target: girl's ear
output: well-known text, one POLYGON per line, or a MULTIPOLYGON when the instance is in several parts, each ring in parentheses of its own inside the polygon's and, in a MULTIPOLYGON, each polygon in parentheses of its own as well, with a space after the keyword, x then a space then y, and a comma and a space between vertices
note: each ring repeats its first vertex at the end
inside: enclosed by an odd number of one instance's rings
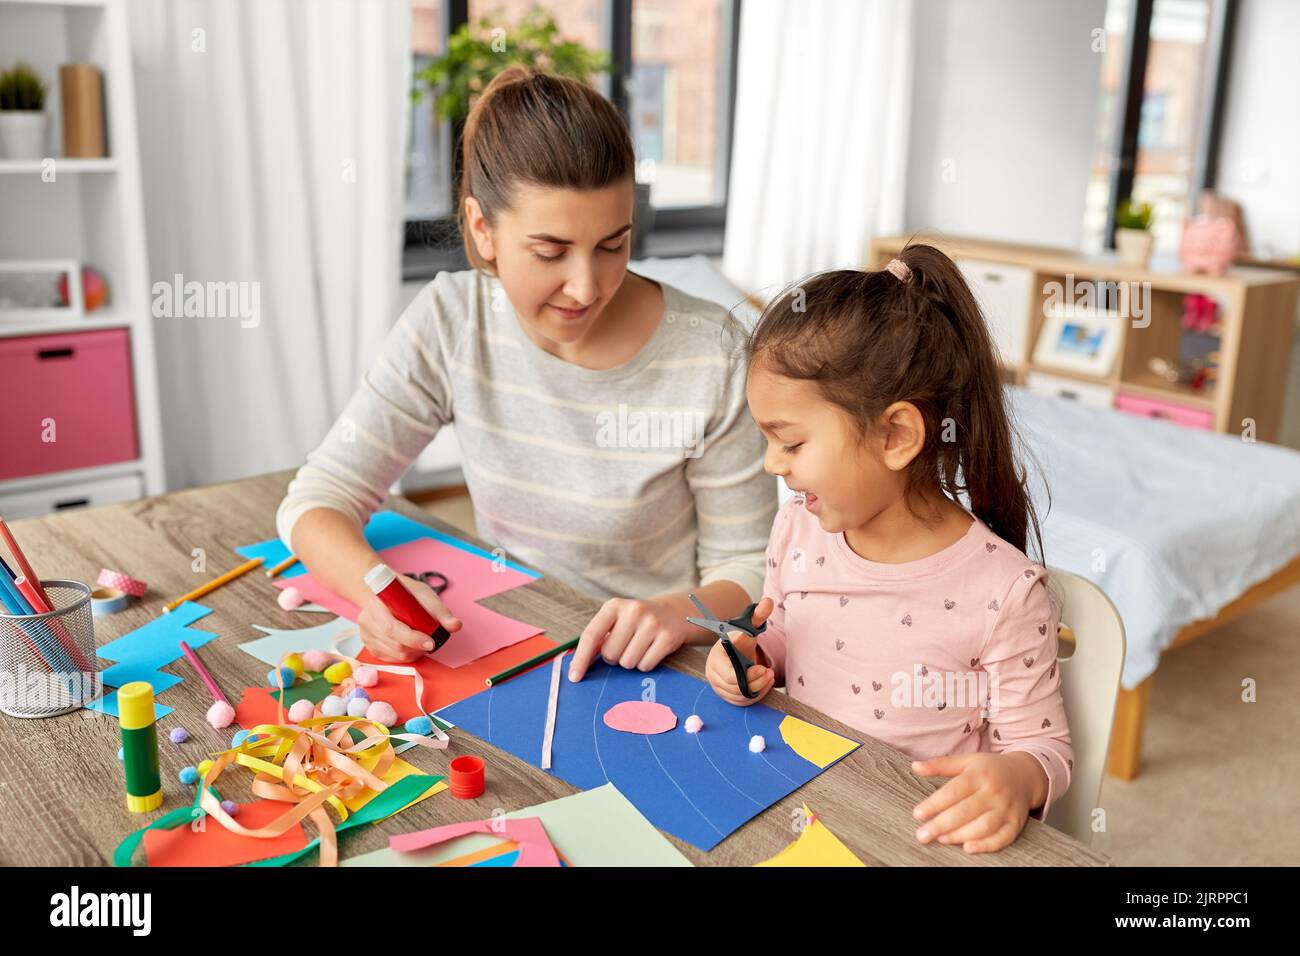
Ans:
POLYGON ((464 200, 466 221, 469 227, 471 238, 480 257, 486 262, 494 262, 496 255, 491 230, 476 198, 468 195, 464 200))
POLYGON ((884 442, 882 453, 884 464, 892 471, 899 472, 907 468, 924 447, 925 439, 925 423, 922 415, 914 404, 905 401, 894 403, 887 408, 881 417, 884 434, 884 442))

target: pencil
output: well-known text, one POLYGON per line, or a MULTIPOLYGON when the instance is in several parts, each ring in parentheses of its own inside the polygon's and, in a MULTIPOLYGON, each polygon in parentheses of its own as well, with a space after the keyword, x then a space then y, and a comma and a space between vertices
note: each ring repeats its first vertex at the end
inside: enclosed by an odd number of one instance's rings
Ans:
POLYGON ((569 641, 551 648, 498 674, 486 679, 485 684, 490 687, 509 679, 541 663, 576 647, 581 638, 574 638, 569 641))
POLYGON ((268 578, 274 578, 294 564, 299 560, 293 555, 291 555, 265 572, 268 578))
POLYGON ((259 557, 248 561, 163 606, 163 610, 165 613, 173 610, 184 602, 196 599, 216 589, 261 565, 264 559, 259 557))

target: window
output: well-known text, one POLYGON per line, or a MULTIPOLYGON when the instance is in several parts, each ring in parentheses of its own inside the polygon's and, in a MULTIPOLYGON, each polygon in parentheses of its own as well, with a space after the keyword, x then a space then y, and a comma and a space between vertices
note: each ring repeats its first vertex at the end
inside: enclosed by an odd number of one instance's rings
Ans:
MULTIPOLYGON (((611 54, 614 73, 592 79, 628 119, 636 151, 638 180, 649 184, 654 226, 649 254, 682 254, 719 251, 725 217, 730 151, 739 0, 556 0, 540 5, 553 14, 563 36, 611 54)), ((428 276, 440 269, 465 267, 454 221, 453 145, 458 132, 453 124, 435 122, 430 96, 425 95, 412 111, 407 177, 407 278, 428 276)), ((412 53, 416 70, 443 51, 448 33, 488 15, 512 24, 539 4, 526 0, 412 0, 412 53)))
POLYGON ((1213 185, 1218 123, 1235 0, 1112 0, 1107 4, 1098 124, 1098 145, 1085 207, 1084 247, 1092 252, 1111 247, 1115 207, 1127 196, 1152 205, 1156 252, 1174 253, 1177 249, 1184 217, 1193 212, 1200 189, 1213 185))

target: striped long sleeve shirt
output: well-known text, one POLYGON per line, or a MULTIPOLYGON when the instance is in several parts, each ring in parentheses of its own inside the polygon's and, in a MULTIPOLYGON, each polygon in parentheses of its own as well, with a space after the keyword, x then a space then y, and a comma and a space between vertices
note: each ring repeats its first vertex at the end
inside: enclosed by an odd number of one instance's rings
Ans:
POLYGON ((777 509, 777 483, 762 470, 764 442, 747 409, 741 325, 721 307, 663 284, 664 316, 652 337, 631 360, 610 369, 589 370, 542 350, 524 333, 497 279, 472 270, 441 274, 421 290, 399 318, 342 414, 294 477, 277 512, 277 533, 289 544, 295 520, 314 507, 330 507, 352 518, 359 528, 384 501, 389 489, 444 425, 454 423, 479 535, 527 564, 599 598, 644 598, 723 580, 736 582, 755 600, 762 594, 766 545, 777 509))

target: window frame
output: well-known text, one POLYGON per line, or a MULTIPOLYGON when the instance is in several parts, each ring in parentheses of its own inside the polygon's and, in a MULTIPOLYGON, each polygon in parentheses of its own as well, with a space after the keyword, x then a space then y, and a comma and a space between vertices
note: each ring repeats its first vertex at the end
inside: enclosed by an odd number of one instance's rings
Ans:
MULTIPOLYGON (((721 255, 729 199, 728 190, 732 156, 741 0, 722 0, 722 48, 728 61, 720 73, 724 85, 718 100, 724 111, 720 125, 720 154, 717 161, 721 187, 721 200, 715 204, 655 207, 653 226, 637 255, 721 255)), ((430 218, 409 218, 404 221, 403 280, 431 279, 438 271, 469 268, 461 245, 455 214, 430 218)), ((603 76, 608 97, 627 121, 629 100, 627 82, 633 71, 633 0, 603 0, 603 19, 606 26, 606 41, 614 71, 603 76)), ((454 211, 459 162, 457 148, 464 124, 452 121, 442 143, 444 154, 440 159, 452 170, 450 206, 454 211)), ((443 0, 443 40, 469 20, 469 0, 443 0)))

